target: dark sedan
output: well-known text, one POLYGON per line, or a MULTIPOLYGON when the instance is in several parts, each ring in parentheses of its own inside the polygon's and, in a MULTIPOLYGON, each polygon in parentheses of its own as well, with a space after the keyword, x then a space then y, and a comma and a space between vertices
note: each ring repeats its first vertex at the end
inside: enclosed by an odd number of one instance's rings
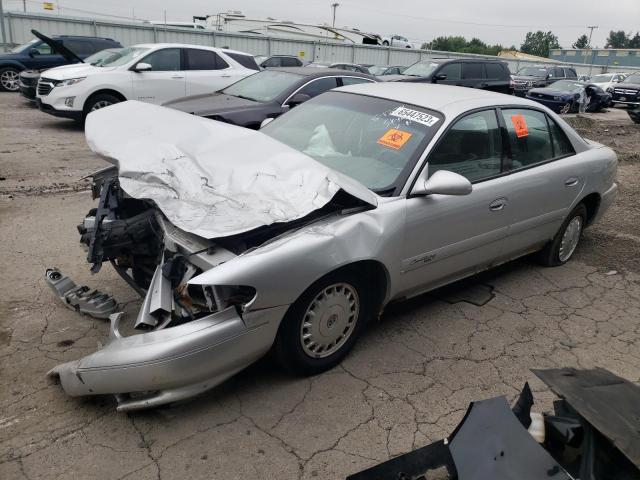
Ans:
POLYGON ((541 103, 557 113, 597 112, 609 105, 612 96, 596 85, 569 80, 561 80, 543 88, 533 88, 525 95, 529 99, 541 103))
POLYGON ((612 103, 626 106, 632 108, 640 107, 640 73, 633 73, 627 77, 621 82, 617 84, 613 87, 613 94, 612 103))
POLYGON ((347 72, 333 69, 306 67, 286 67, 264 70, 245 78, 218 92, 181 98, 164 104, 164 106, 211 119, 258 130, 265 119, 277 117, 295 106, 336 87, 360 83, 377 81, 375 77, 357 72, 347 72))

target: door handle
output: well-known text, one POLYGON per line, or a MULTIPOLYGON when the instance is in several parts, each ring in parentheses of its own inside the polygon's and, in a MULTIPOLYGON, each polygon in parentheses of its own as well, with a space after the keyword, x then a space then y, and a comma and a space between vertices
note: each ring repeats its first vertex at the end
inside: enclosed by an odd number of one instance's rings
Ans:
POLYGON ((221 75, 222 78, 229 78, 232 76, 230 75, 221 75))
POLYGON ((503 209, 506 205, 508 201, 504 198, 500 198, 495 200, 489 205, 489 209, 492 211, 499 211, 503 209))
POLYGON ((570 179, 565 180, 565 186, 570 187, 577 185, 579 181, 579 179, 574 177, 568 178, 570 179))
POLYGON ((170 78, 179 79, 183 79, 184 77, 184 75, 174 75, 170 78))

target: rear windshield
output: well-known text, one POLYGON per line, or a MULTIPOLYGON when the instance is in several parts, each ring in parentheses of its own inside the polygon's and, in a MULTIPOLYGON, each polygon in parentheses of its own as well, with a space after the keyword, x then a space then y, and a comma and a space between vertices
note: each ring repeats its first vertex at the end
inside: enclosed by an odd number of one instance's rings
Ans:
POLYGON ((304 78, 297 74, 272 70, 264 70, 244 78, 221 91, 222 93, 242 98, 259 102, 268 102, 272 101, 282 93, 304 78))
POLYGON ((224 53, 244 67, 253 70, 261 70, 253 56, 248 55, 244 55, 225 51, 224 53))

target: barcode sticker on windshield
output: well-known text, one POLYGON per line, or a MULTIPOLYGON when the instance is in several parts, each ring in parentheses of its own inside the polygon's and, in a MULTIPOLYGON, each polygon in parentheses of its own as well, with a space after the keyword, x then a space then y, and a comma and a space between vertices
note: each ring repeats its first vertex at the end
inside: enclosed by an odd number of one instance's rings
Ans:
POLYGON ((416 122, 430 127, 436 124, 439 120, 438 118, 423 112, 418 111, 410 109, 403 107, 399 107, 389 114, 391 115, 400 118, 416 122))

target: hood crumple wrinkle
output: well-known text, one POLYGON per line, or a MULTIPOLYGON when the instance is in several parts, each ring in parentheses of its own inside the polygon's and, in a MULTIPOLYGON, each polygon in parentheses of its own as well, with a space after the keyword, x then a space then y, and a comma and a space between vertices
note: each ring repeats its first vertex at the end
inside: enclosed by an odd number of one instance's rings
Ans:
POLYGON ((169 221, 181 229, 208 239, 233 235, 278 222, 288 222, 302 217, 324 206, 341 190, 373 206, 377 206, 377 196, 357 181, 325 166, 310 157, 259 132, 199 117, 163 107, 136 101, 126 101, 91 113, 87 118, 85 132, 88 145, 96 153, 118 166, 120 187, 132 198, 153 200, 169 221))

